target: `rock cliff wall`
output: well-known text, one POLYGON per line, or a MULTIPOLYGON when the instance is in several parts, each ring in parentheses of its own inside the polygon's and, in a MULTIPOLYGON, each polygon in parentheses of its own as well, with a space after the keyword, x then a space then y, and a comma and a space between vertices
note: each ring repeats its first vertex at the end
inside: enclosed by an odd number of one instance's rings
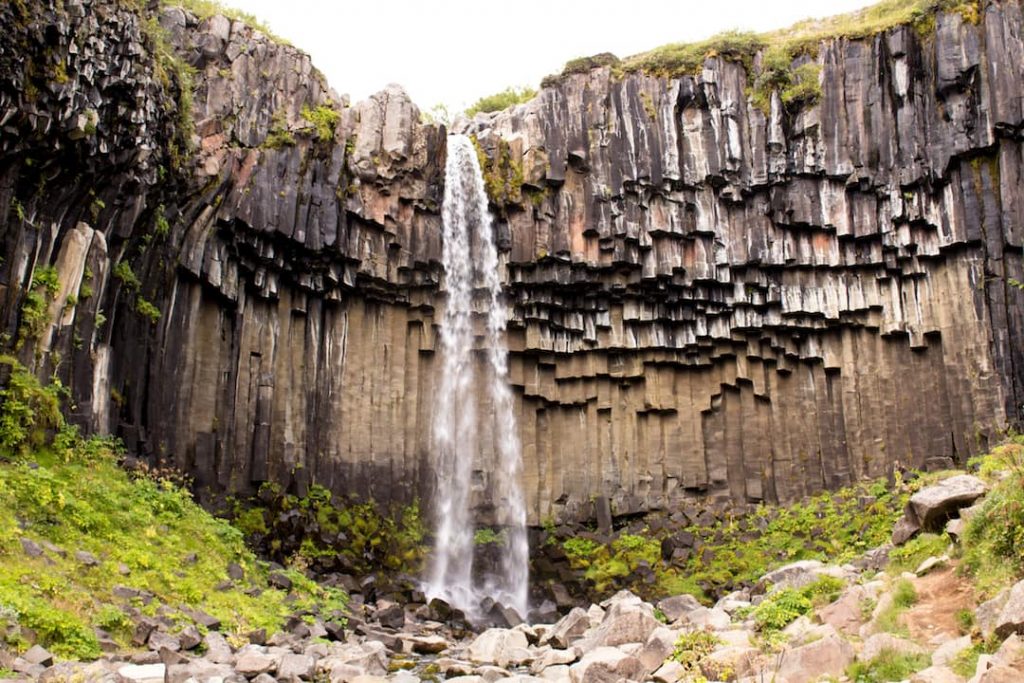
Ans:
MULTIPOLYGON (((558 79, 527 104, 456 125, 476 136, 485 157, 512 312, 509 340, 531 518, 591 515, 594 501, 607 496, 618 514, 664 506, 686 496, 728 496, 738 500, 783 500, 934 458, 962 460, 1019 417, 1024 398, 1022 295, 1008 280, 1022 280, 1024 50, 1020 4, 1009 0, 987 4, 976 25, 956 13, 940 15, 928 35, 899 27, 869 39, 825 41, 818 50, 822 93, 816 104, 788 110, 776 95, 767 113, 751 104, 743 65, 709 57, 699 75, 671 78, 613 73, 608 66, 558 79)), ((430 497, 430 406, 438 384, 435 333, 444 302, 439 219, 446 131, 427 122, 397 86, 353 106, 332 92, 304 54, 223 16, 200 20, 179 9, 138 11, 109 0, 52 0, 0 6, 0 242, 0 317, 9 347, 41 374, 56 373, 71 388, 76 419, 89 429, 115 432, 150 458, 184 468, 209 492, 245 492, 270 479, 300 489, 315 480, 337 491, 383 498, 430 497), (59 282, 42 322, 26 326, 25 302, 35 272, 56 263, 59 282)), ((479 476, 482 501, 490 484, 485 446, 479 476)))

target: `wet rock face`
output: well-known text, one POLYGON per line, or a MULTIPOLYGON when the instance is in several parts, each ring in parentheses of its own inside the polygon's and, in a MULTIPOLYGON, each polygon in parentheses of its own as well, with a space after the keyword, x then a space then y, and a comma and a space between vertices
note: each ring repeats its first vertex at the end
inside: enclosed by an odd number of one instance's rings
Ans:
MULTIPOLYGON (((618 514, 665 506, 685 496, 713 494, 741 500, 785 500, 937 456, 962 460, 1018 415, 1024 396, 1021 293, 1006 280, 1022 280, 1021 227, 1024 223, 1021 6, 991 3, 976 26, 956 14, 938 16, 934 36, 898 28, 869 40, 825 42, 819 51, 822 94, 816 105, 788 112, 776 97, 767 113, 748 103, 742 66, 715 57, 693 78, 614 77, 607 68, 567 77, 524 106, 459 124, 479 139, 507 269, 511 362, 530 518, 592 516, 596 500, 618 514)), ((0 14, 0 172, 0 321, 13 346, 19 335, 20 309, 34 272, 57 262, 65 301, 55 302, 47 332, 18 351, 43 374, 56 369, 73 393, 77 420, 89 429, 115 432, 145 455, 192 472, 201 489, 246 493, 269 479, 302 492, 310 481, 380 499, 430 498, 431 400, 438 387, 435 326, 443 308, 439 207, 443 195, 444 129, 420 122, 419 111, 395 85, 354 106, 331 91, 305 54, 222 17, 200 20, 179 9, 158 15, 173 52, 192 68, 192 128, 180 124, 176 75, 162 78, 157 44, 138 15, 111 0, 7 4, 0 14)), ((483 445, 480 477, 486 497, 492 452, 483 445)))

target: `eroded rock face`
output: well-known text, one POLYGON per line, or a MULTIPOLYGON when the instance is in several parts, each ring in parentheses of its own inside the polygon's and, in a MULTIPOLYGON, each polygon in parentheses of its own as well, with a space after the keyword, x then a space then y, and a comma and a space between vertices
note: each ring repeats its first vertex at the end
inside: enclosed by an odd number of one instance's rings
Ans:
MULTIPOLYGON (((697 76, 668 79, 634 74, 617 79, 607 67, 566 77, 523 106, 458 125, 479 138, 487 163, 510 303, 510 356, 530 518, 591 516, 594 500, 609 499, 616 514, 655 508, 687 496, 713 494, 744 500, 786 500, 931 458, 962 460, 1017 417, 1024 400, 1023 295, 1007 279, 1022 280, 1022 20, 1018 3, 990 3, 976 26, 957 14, 941 15, 929 40, 901 27, 867 40, 825 42, 819 51, 822 91, 818 104, 787 112, 777 97, 765 113, 748 102, 742 65, 712 57, 697 76)), ((201 22, 180 9, 165 9, 159 17, 177 54, 193 68, 193 134, 178 123, 176 78, 163 79, 140 16, 112 0, 12 3, 0 8, 0 241, 0 323, 14 345, 26 289, 40 267, 60 262, 61 292, 78 293, 51 306, 49 327, 18 352, 43 375, 56 368, 74 396, 78 422, 91 430, 115 432, 151 459, 190 471, 201 489, 246 493, 268 479, 301 491, 311 482, 380 499, 430 498, 431 405, 437 385, 436 326, 443 309, 439 205, 442 198, 445 130, 420 122, 418 110, 396 85, 355 106, 331 91, 305 54, 219 16, 201 22), (113 274, 118 263, 129 263, 139 285, 113 274), (152 322, 140 298, 161 313, 152 322)), ((486 446, 479 469, 484 498, 491 483, 486 446)))

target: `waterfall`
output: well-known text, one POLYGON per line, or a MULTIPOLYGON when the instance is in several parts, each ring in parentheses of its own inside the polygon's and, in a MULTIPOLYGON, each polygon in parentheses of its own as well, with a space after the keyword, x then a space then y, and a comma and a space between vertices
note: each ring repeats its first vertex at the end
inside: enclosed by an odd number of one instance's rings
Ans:
POLYGON ((498 259, 484 183, 474 146, 466 136, 452 135, 448 140, 443 216, 443 260, 447 298, 440 329, 441 379, 433 423, 434 464, 437 481, 435 499, 435 547, 424 590, 430 598, 440 597, 472 617, 479 615, 481 601, 487 596, 527 616, 528 552, 525 506, 521 484, 521 457, 512 404, 505 336, 507 309, 502 294, 498 259), (473 468, 480 469, 490 466, 492 502, 504 534, 504 550, 498 571, 477 581, 473 569, 475 524, 472 513, 473 468), (487 354, 483 382, 475 378, 473 313, 475 303, 488 308, 481 343, 487 354), (492 440, 496 463, 479 462, 485 440, 492 440), (478 388, 489 401, 477 396, 478 388))

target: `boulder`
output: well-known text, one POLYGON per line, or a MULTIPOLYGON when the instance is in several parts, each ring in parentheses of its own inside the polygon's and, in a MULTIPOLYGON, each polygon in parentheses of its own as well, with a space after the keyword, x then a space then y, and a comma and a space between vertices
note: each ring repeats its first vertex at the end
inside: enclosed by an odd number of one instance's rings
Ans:
POLYGON ((948 565, 950 559, 948 555, 944 554, 940 556, 934 556, 927 558, 921 562, 914 572, 916 576, 923 576, 929 573, 935 569, 944 567, 948 565))
POLYGON ((535 654, 535 658, 531 664, 531 672, 535 674, 540 674, 552 668, 574 663, 579 659, 580 653, 576 648, 562 649, 546 648, 535 654))
POLYGON ((688 594, 682 594, 663 599, 657 603, 657 608, 661 610, 668 622, 675 622, 685 615, 694 610, 702 607, 701 603, 693 596, 688 594))
POLYGON ((798 588, 816 581, 818 574, 826 567, 822 562, 815 560, 801 560, 778 568, 765 574, 759 579, 759 583, 779 588, 793 587, 798 588))
POLYGON ((449 647, 449 643, 445 638, 434 635, 415 635, 406 640, 413 652, 420 654, 437 654, 445 650, 449 647))
POLYGON ((644 667, 645 672, 650 673, 658 669, 673 652, 679 636, 678 631, 665 627, 659 627, 651 633, 638 657, 644 667))
POLYGON ((375 615, 377 620, 382 626, 398 630, 403 628, 405 624, 405 612, 401 605, 394 603, 387 603, 378 609, 375 615))
POLYGON ((272 673, 276 671, 279 664, 279 657, 269 654, 261 646, 247 645, 238 651, 234 665, 236 671, 241 675, 251 678, 263 673, 272 673))
POLYGON ((975 608, 975 622, 982 634, 987 640, 994 632, 1004 607, 1008 602, 1010 593, 1010 589, 1005 589, 989 600, 982 603, 975 608))
POLYGON ((313 678, 316 662, 313 657, 306 654, 285 653, 281 658, 277 671, 277 679, 283 681, 290 681, 309 680, 313 678))
POLYGON ((558 621, 540 642, 549 643, 558 648, 566 648, 574 642, 580 639, 591 626, 591 622, 587 612, 577 606, 558 621))
POLYGON ((708 680, 726 680, 736 677, 742 677, 754 674, 761 650, 751 647, 729 646, 717 648, 703 659, 701 663, 701 670, 708 680))
POLYGON ((205 646, 206 650, 204 657, 210 661, 216 663, 231 663, 234 657, 233 652, 225 637, 219 633, 215 632, 209 632, 203 638, 203 642, 205 646))
POLYGON ((905 508, 903 518, 898 522, 893 534, 893 543, 898 545, 906 541, 920 530, 939 531, 960 509, 971 505, 986 492, 987 488, 983 481, 972 475, 961 474, 951 477, 931 486, 925 487, 912 495, 905 508))
POLYGON ((848 635, 856 635, 864 620, 862 606, 871 596, 864 587, 859 585, 853 585, 844 590, 837 600, 818 609, 817 614, 822 623, 829 625, 839 631, 848 635))
POLYGON ((637 658, 629 655, 614 647, 600 646, 586 653, 581 660, 569 668, 570 678, 573 683, 619 683, 625 680, 641 680, 644 674, 643 666, 637 658))
POLYGON ((954 638, 946 641, 937 647, 932 653, 931 660, 933 667, 943 667, 951 664, 956 657, 963 651, 972 646, 972 641, 970 635, 966 635, 959 638, 954 638))
POLYGON ((150 650, 157 651, 164 649, 174 652, 181 650, 181 646, 178 636, 157 630, 152 632, 149 636, 147 643, 150 650))
POLYGON ((628 643, 645 643, 652 633, 662 625, 653 615, 653 609, 649 604, 643 603, 620 602, 610 607, 603 621, 579 644, 584 653, 599 647, 622 645, 628 643))
POLYGON ((469 646, 466 651, 466 655, 470 661, 479 664, 492 664, 502 667, 509 665, 511 661, 523 659, 518 650, 526 651, 528 644, 527 638, 522 632, 510 629, 490 628, 478 636, 469 646))
POLYGON ((994 632, 1000 638, 1005 638, 1012 634, 1024 634, 1024 581, 1020 581, 1010 589, 1007 599, 994 623, 994 632))
POLYGON ((668 660, 653 673, 652 678, 656 683, 676 683, 682 680, 687 674, 687 672, 680 663, 673 660, 668 660))
POLYGON ((782 661, 778 669, 778 674, 790 683, 806 683, 827 675, 837 677, 841 676, 847 667, 854 659, 855 653, 852 645, 834 631, 820 639, 786 651, 782 657, 782 661))
POLYGON ((685 622, 696 628, 711 630, 719 630, 728 628, 731 624, 731 618, 729 614, 723 610, 716 608, 711 609, 703 607, 699 607, 685 615, 681 621, 685 622))
MULTIPOLYGON (((232 676, 235 672, 230 665, 213 663, 204 659, 195 659, 166 666, 166 674, 163 683, 192 683, 196 681, 204 681, 223 680, 232 676)), ((266 672, 261 672, 258 676, 268 676, 266 672)))
POLYGON ((21 658, 31 665, 40 665, 46 667, 53 664, 53 655, 39 644, 34 645, 21 655, 21 658))
POLYGON ((161 663, 145 665, 127 664, 120 666, 117 670, 117 674, 124 683, 164 683, 166 671, 165 665, 161 663))

